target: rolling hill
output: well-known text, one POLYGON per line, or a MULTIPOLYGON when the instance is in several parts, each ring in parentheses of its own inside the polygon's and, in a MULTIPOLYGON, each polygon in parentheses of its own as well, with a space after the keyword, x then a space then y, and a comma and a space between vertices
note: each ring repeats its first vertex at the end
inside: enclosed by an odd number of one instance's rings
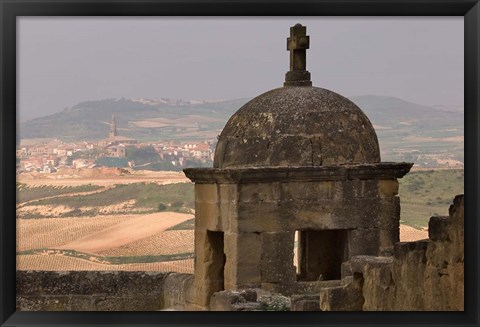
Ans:
MULTIPOLYGON (((121 98, 82 102, 55 114, 20 122, 20 134, 22 139, 41 138, 57 138, 65 141, 86 140, 99 140, 107 137, 111 115, 115 113, 119 134, 143 141, 176 140, 196 140, 215 139, 231 115, 250 99, 246 98, 226 101, 190 101, 163 99, 157 100, 121 98)), ((437 156, 463 162, 463 146, 464 122, 463 111, 449 111, 413 103, 398 98, 386 96, 364 95, 349 98, 363 110, 372 122, 377 132, 382 151, 382 160, 408 160, 416 162, 428 161, 437 156)))
POLYGON ((119 134, 141 140, 175 139, 177 138, 196 139, 204 138, 204 134, 213 131, 221 130, 227 120, 247 99, 217 102, 194 103, 181 101, 155 102, 149 103, 145 101, 121 98, 82 102, 74 106, 57 113, 20 123, 20 133, 22 139, 35 138, 57 138, 70 141, 81 140, 98 140, 108 136, 109 124, 112 114, 115 113, 119 134))

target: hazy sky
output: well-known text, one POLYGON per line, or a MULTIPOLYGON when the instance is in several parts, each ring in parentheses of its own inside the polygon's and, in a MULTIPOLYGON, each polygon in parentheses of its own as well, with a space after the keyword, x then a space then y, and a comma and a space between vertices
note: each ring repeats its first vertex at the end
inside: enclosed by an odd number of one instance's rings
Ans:
POLYGON ((299 22, 307 26, 307 33, 310 37, 310 49, 307 53, 307 69, 311 72, 313 85, 335 91, 345 96, 370 94, 395 96, 410 101, 425 105, 448 104, 463 105, 463 52, 464 48, 463 17, 373 18, 369 17, 227 18, 121 17, 22 17, 18 19, 17 39, 18 111, 22 117, 35 117, 57 112, 83 101, 118 97, 133 98, 232 99, 255 96, 283 84, 285 72, 289 69, 286 42, 290 27, 299 22))

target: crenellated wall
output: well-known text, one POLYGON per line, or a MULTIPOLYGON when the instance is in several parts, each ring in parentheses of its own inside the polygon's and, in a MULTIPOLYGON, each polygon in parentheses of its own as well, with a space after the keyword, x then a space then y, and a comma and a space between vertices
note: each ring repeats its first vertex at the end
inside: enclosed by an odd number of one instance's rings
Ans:
MULTIPOLYGON (((366 311, 460 311, 464 310, 464 195, 457 195, 449 209, 449 217, 431 217, 429 224, 429 239, 412 242, 400 242, 395 244, 393 257, 356 256, 351 259, 350 266, 354 279, 361 280, 363 301, 358 309, 366 311)), ((323 301, 321 296, 320 305, 325 310, 333 309, 327 300, 323 301)))

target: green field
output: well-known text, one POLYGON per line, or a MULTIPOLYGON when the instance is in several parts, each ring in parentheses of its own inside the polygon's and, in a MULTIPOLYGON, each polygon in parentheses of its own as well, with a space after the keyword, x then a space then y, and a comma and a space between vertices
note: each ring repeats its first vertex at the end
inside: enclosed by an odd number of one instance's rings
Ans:
POLYGON ((401 199, 401 223, 417 228, 427 227, 430 217, 438 215, 443 216, 448 216, 448 209, 453 200, 456 195, 464 193, 464 169, 454 170, 447 170, 414 171, 407 174, 404 178, 400 179, 399 195, 401 199))
POLYGON ((16 202, 21 203, 43 198, 81 192, 94 191, 102 188, 101 186, 93 185, 69 186, 50 186, 44 185, 37 187, 30 187, 25 184, 17 182, 17 193, 16 202))
MULTIPOLYGON (((194 201, 193 184, 187 183, 179 183, 175 184, 159 185, 155 183, 134 183, 130 184, 118 184, 113 188, 106 191, 88 195, 52 198, 30 202, 26 206, 45 205, 57 206, 60 205, 78 209, 71 212, 65 213, 64 217, 89 216, 98 214, 94 209, 86 212, 78 210, 83 207, 102 207, 116 204, 131 200, 135 200, 134 208, 138 208, 147 209, 142 213, 147 213, 161 211, 176 211, 181 212, 194 208, 194 201)), ((31 217, 22 217, 26 219, 31 217)))

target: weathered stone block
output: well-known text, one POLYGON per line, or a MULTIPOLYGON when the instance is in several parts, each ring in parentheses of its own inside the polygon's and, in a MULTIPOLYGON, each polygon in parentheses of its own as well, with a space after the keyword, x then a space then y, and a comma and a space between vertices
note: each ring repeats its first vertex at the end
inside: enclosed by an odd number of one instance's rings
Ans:
POLYGON ((288 293, 272 293, 268 295, 261 295, 259 294, 257 303, 261 303, 260 310, 265 311, 290 311, 291 307, 291 301, 289 295, 292 293, 286 294, 288 293))
POLYGON ((390 229, 399 228, 400 214, 400 198, 396 196, 387 197, 383 198, 377 203, 378 207, 378 215, 377 219, 376 226, 381 229, 390 229))
POLYGON ((380 245, 380 230, 374 228, 372 229, 354 229, 349 232, 349 248, 348 252, 350 257, 357 255, 377 255, 379 251, 380 245))
POLYGON ((377 227, 378 207, 377 199, 359 198, 353 198, 340 201, 318 200, 317 203, 297 201, 288 205, 290 217, 290 228, 295 229, 340 229, 367 228, 377 227))
POLYGON ((363 296, 365 300, 363 307, 363 311, 387 311, 394 310, 393 304, 395 300, 396 288, 392 277, 393 261, 393 257, 364 257, 358 261, 359 257, 355 257, 355 265, 355 270, 362 271, 363 281, 363 296), (358 265, 362 267, 357 267, 358 265))
POLYGON ((94 309, 94 298, 91 296, 87 295, 83 296, 78 295, 76 296, 71 296, 70 301, 70 310, 73 311, 93 311, 94 309))
POLYGON ((291 300, 291 311, 320 311, 320 301, 318 293, 317 295, 292 295, 291 300))
POLYGON ((237 186, 233 184, 195 184, 203 194, 196 195, 196 229, 206 229, 214 231, 225 231, 230 229, 230 220, 235 219, 236 211, 236 200, 237 196, 236 194, 237 186))
POLYGON ((224 289, 224 276, 223 276, 225 260, 224 249, 224 240, 222 232, 200 231, 195 231, 195 271, 194 290, 195 304, 202 306, 207 306, 211 295, 213 293, 224 289))
POLYGON ((400 231, 398 226, 397 228, 383 229, 379 230, 380 244, 379 254, 383 255, 388 253, 392 254, 395 243, 399 242, 399 235, 400 231))
POLYGON ((219 205, 218 203, 210 203, 204 202, 202 203, 196 203, 195 216, 195 229, 202 230, 209 229, 207 230, 218 231, 222 230, 222 226, 220 222, 220 218, 219 205))
POLYGON ((329 200, 324 199, 313 202, 309 201, 296 200, 291 202, 281 202, 279 209, 283 214, 280 218, 279 225, 284 227, 283 231, 287 230, 310 229, 335 229, 335 226, 339 224, 332 215, 332 211, 335 207, 335 203, 329 200))
POLYGON ((263 309, 263 304, 259 302, 247 302, 243 303, 237 303, 232 305, 232 311, 262 311, 263 309))
POLYGON ((379 196, 379 191, 378 180, 374 179, 369 179, 365 180, 356 180, 343 182, 347 185, 351 183, 353 194, 355 197, 360 198, 365 198, 369 199, 371 198, 375 198, 379 196))
POLYGON ((352 256, 350 260, 350 265, 352 274, 357 273, 363 274, 367 265, 370 267, 391 267, 393 261, 393 257, 381 257, 365 255, 352 256))
POLYGON ((117 272, 114 272, 116 277, 116 281, 119 285, 117 287, 116 295, 121 296, 127 296, 132 297, 145 296, 160 297, 163 293, 163 283, 168 274, 168 273, 157 272, 153 271, 149 272, 138 272, 134 274, 128 272, 121 271, 117 272))
POLYGON ((303 182, 295 182, 281 183, 281 200, 288 199, 304 201, 316 202, 320 199, 332 199, 334 194, 333 183, 329 181, 307 181, 303 182))
POLYGON ((453 203, 449 208, 449 216, 451 220, 452 223, 460 229, 463 229, 464 223, 464 195, 462 194, 454 197, 453 203))
POLYGON ((41 295, 34 296, 17 296, 16 306, 18 311, 66 311, 70 310, 70 301, 69 296, 63 296, 41 295))
POLYGON ((239 186, 235 184, 218 184, 219 196, 219 200, 220 206, 219 208, 221 217, 221 221, 223 228, 225 231, 229 229, 229 224, 231 220, 235 219, 235 215, 237 210, 238 194, 238 190, 239 186))
POLYGON ((343 279, 347 277, 347 276, 351 276, 353 273, 352 274, 352 269, 350 261, 345 261, 347 262, 343 262, 341 266, 341 278, 343 279))
POLYGON ((45 298, 45 305, 42 311, 68 311, 70 308, 70 296, 48 296, 46 297, 45 298))
POLYGON ((251 202, 260 204, 264 202, 275 202, 281 199, 281 183, 277 182, 270 183, 255 183, 241 184, 238 186, 239 190, 239 202, 251 202))
POLYGON ((197 265, 200 270, 202 264, 213 260, 214 250, 208 238, 206 230, 195 230, 195 261, 196 263, 195 270, 197 270, 197 265))
POLYGON ((262 251, 261 258, 261 273, 262 283, 269 283, 290 284, 294 282, 296 274, 293 262, 294 232, 275 232, 273 233, 261 233, 261 247, 262 251))
POLYGON ((179 306, 183 306, 194 301, 194 288, 193 284, 194 280, 194 275, 190 274, 170 273, 166 279, 165 279, 163 296, 164 302, 163 307, 168 308, 179 306))
POLYGON ((398 195, 399 184, 398 180, 394 179, 389 179, 391 180, 380 180, 378 183, 379 188, 380 192, 380 196, 385 197, 393 196, 398 195))
POLYGON ((261 241, 261 237, 259 233, 227 233, 225 236, 225 253, 226 259, 224 274, 225 272, 225 289, 235 289, 241 287, 255 287, 260 285, 260 279, 261 241))
POLYGON ((318 294, 322 288, 329 287, 340 286, 341 284, 341 280, 325 280, 321 281, 299 281, 295 282, 293 288, 292 287, 292 292, 296 294, 310 295, 314 294, 318 296, 318 294))
POLYGON ((160 310, 164 307, 163 305, 163 301, 162 297, 130 297, 126 298, 123 298, 124 306, 123 311, 155 311, 160 310))
POLYGON ((213 229, 217 228, 219 212, 218 211, 218 207, 217 184, 195 184, 195 225, 196 229, 213 229))
POLYGON ((16 300, 16 311, 39 311, 41 307, 39 307, 43 304, 42 297, 41 299, 37 299, 37 297, 33 296, 26 296, 18 295, 17 293, 16 300))
POLYGON ((115 281, 115 277, 118 275, 111 272, 89 272, 85 271, 81 272, 55 272, 43 271, 41 272, 17 272, 17 293, 26 295, 31 294, 40 294, 44 293, 54 295, 84 294, 101 293, 110 294, 116 292, 118 286, 115 281))
POLYGON ((321 311, 362 311, 364 300, 362 293, 362 288, 354 283, 335 287, 326 288, 322 289, 319 296, 320 301, 319 305, 321 311))
MULTIPOLYGON (((232 230, 236 230, 244 232, 275 232, 288 231, 298 229, 337 229, 370 228, 378 227, 382 208, 379 198, 356 198, 354 199, 345 199, 342 201, 335 201, 324 199, 318 199, 314 201, 284 199, 276 203, 271 202, 259 204, 251 203, 239 203, 238 212, 238 219, 232 222, 232 230)), ((387 202, 385 204, 395 208, 395 203, 387 202)), ((386 217, 391 210, 387 210, 382 217, 386 217)))
POLYGON ((379 196, 378 184, 378 180, 364 180, 356 179, 354 180, 347 180, 335 182, 335 186, 334 199, 341 201, 345 199, 362 198, 375 198, 379 196))
MULTIPOLYGON (((205 306, 201 306, 194 303, 190 304, 191 303, 187 303, 184 308, 183 306, 177 309, 180 311, 182 310, 187 311, 208 311, 209 309, 209 307, 205 306)), ((174 310, 177 308, 173 308, 174 310)))
POLYGON ((286 217, 287 213, 283 212, 282 211, 279 203, 266 202, 261 205, 254 203, 239 203, 237 217, 237 219, 231 221, 231 231, 244 232, 261 232, 280 231, 284 230, 288 224, 286 217))
POLYGON ((293 182, 284 182, 280 184, 281 195, 278 199, 283 201, 287 200, 292 201, 297 201, 310 202, 314 203, 320 200, 332 200, 334 196, 335 191, 334 182, 330 181, 302 181, 297 182, 291 181, 293 182))
POLYGON ((120 297, 104 296, 99 296, 94 298, 93 304, 95 309, 93 310, 98 311, 125 311, 124 298, 120 297))
POLYGON ((256 289, 245 289, 240 291, 241 295, 248 301, 252 302, 257 301, 258 296, 257 293, 258 288, 256 289))
POLYGON ((378 226, 378 219, 380 211, 379 198, 346 198, 341 201, 334 203, 331 215, 332 224, 334 224, 331 229, 335 229, 374 228, 378 226))
POLYGON ((255 291, 251 290, 242 290, 238 291, 223 291, 214 293, 211 298, 210 303, 210 311, 250 311, 254 310, 259 309, 259 304, 249 303, 247 302, 255 302, 257 298, 255 291))
POLYGON ((195 201, 199 203, 217 203, 218 201, 217 188, 217 184, 195 184, 195 201))
POLYGON ((212 294, 219 291, 223 289, 223 283, 215 282, 204 281, 197 279, 196 275, 193 287, 194 287, 193 291, 194 297, 193 303, 200 307, 208 307, 210 300, 212 294))
POLYGON ((295 284, 291 283, 292 284, 271 283, 267 282, 262 282, 261 287, 262 290, 272 293, 276 293, 285 295, 290 296, 288 295, 294 294, 293 293, 295 289, 295 284))
POLYGON ((395 259, 400 260, 409 257, 409 261, 413 260, 418 263, 426 263, 426 258, 425 253, 427 249, 428 245, 431 241, 429 240, 422 240, 414 242, 399 242, 395 244, 394 249, 394 255, 395 259), (415 256, 412 256, 415 251, 415 256), (417 259, 412 259, 415 257, 417 259))
POLYGON ((448 221, 449 217, 441 216, 435 216, 430 218, 428 228, 428 232, 429 238, 433 241, 447 240, 448 238, 448 221))
POLYGON ((395 294, 391 306, 398 310, 425 310, 424 282, 427 263, 426 250, 430 241, 417 241, 407 246, 403 245, 406 243, 397 243, 395 247, 395 253, 392 271, 392 275, 395 286, 395 294), (408 283, 400 282, 401 281, 408 281, 408 283))

